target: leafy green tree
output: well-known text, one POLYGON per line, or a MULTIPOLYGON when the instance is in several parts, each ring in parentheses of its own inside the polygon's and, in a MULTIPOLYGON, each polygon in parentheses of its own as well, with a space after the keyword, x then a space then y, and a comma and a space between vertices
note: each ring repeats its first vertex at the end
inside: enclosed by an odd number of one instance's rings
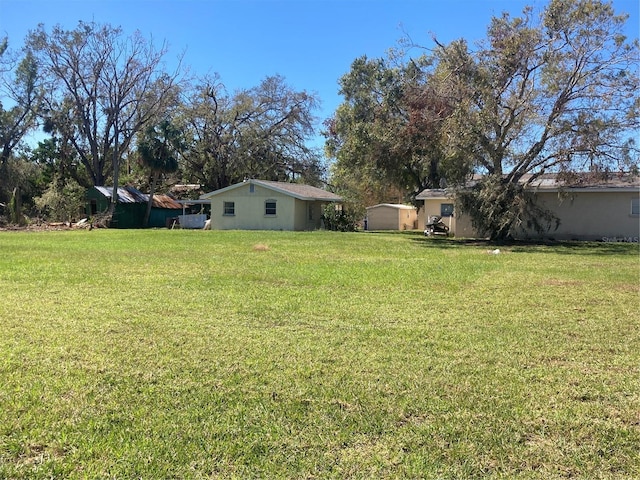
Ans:
POLYGON ((387 201, 391 192, 403 192, 402 196, 411 198, 424 189, 438 187, 446 175, 447 165, 452 162, 445 150, 444 122, 453 109, 451 102, 440 91, 440 82, 430 57, 405 60, 402 56, 392 55, 386 59, 370 59, 362 57, 354 61, 349 72, 340 79, 340 92, 345 98, 332 119, 325 123, 326 149, 328 156, 336 158, 332 172, 332 182, 342 190, 353 190, 355 185, 361 185, 360 192, 356 195, 362 201, 387 201))
POLYGON ((505 239, 517 228, 526 225, 543 231, 554 224, 554 217, 533 205, 527 187, 543 174, 550 172, 560 173, 625 171, 637 167, 638 151, 633 139, 639 125, 638 41, 629 42, 623 32, 626 16, 616 14, 611 3, 598 0, 551 0, 538 17, 531 8, 526 8, 521 16, 512 18, 508 13, 493 19, 488 29, 486 42, 473 52, 463 40, 437 47, 438 66, 446 75, 457 108, 448 118, 449 148, 465 156, 469 165, 485 176, 472 188, 460 188, 457 193, 458 205, 472 216, 475 228, 495 239, 505 239))
POLYGON ((38 142, 38 146, 29 153, 29 159, 40 168, 41 174, 36 187, 45 189, 50 182, 56 177, 63 182, 68 179, 72 179, 77 183, 86 189, 92 186, 92 184, 86 173, 84 166, 79 162, 74 150, 70 148, 69 144, 54 136, 38 142))
POLYGON ((249 177, 270 180, 290 181, 301 180, 311 184, 318 184, 324 175, 321 154, 306 145, 314 133, 314 118, 312 114, 317 105, 317 100, 313 95, 291 89, 280 76, 266 77, 257 87, 237 92, 231 96, 227 94, 217 78, 207 78, 194 88, 187 102, 182 116, 189 147, 185 154, 184 175, 192 182, 200 183, 206 189, 213 190, 225 187, 249 177))
POLYGON ((145 228, 148 224, 155 190, 162 174, 175 172, 179 168, 178 157, 180 153, 184 148, 182 136, 182 132, 177 128, 168 120, 163 120, 157 125, 152 125, 148 126, 138 146, 138 151, 142 165, 150 170, 151 174, 150 191, 144 222, 145 228))
POLYGON ((383 202, 400 203, 405 202, 407 195, 407 190, 390 183, 370 165, 362 165, 358 168, 353 168, 343 162, 333 162, 329 168, 330 188, 338 193, 348 202, 356 208, 360 207, 364 210, 368 206, 383 202))

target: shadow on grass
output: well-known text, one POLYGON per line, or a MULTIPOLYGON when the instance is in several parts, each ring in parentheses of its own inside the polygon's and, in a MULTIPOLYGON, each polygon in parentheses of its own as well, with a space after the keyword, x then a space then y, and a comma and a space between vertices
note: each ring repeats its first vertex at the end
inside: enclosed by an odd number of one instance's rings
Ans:
POLYGON ((411 240, 427 248, 447 249, 452 248, 481 247, 489 249, 506 248, 513 252, 536 253, 546 253, 551 252, 560 254, 599 255, 619 255, 640 256, 640 244, 627 242, 599 242, 577 241, 553 241, 515 240, 497 243, 484 239, 450 238, 446 237, 427 237, 416 235, 411 237, 411 240))

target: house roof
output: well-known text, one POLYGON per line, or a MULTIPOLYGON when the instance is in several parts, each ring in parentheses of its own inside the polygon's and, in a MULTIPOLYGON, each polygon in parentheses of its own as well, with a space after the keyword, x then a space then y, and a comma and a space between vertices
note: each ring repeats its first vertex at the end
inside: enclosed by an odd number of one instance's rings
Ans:
POLYGON ((402 204, 396 204, 384 203, 368 207, 365 208, 368 210, 378 208, 391 208, 401 210, 415 210, 415 207, 413 206, 402 204))
POLYGON ((423 200, 437 198, 449 198, 451 195, 447 190, 443 189, 425 189, 416 196, 416 200, 423 200))
POLYGON ((218 190, 201 195, 200 199, 209 199, 215 196, 252 184, 261 186, 270 190, 285 194, 300 200, 311 201, 343 202, 340 196, 319 188, 303 184, 270 181, 251 179, 218 190))
MULTIPOLYGON (((530 187, 537 190, 552 191, 563 189, 574 191, 599 191, 622 190, 637 191, 640 187, 640 176, 628 174, 612 174, 604 177, 596 175, 582 174, 578 174, 567 177, 554 174, 546 174, 540 176, 531 182, 530 187)), ((521 182, 527 182, 531 179, 532 175, 524 175, 521 182)))
MULTIPOLYGON (((124 187, 118 187, 117 191, 118 199, 118 203, 147 203, 149 195, 141 192, 133 187, 126 186, 124 187)), ((183 206, 167 195, 158 194, 153 196, 153 207, 157 208, 172 209, 182 209, 183 206)), ((113 187, 103 186, 96 186, 94 188, 107 198, 112 198, 113 187)))
MULTIPOLYGON (((153 198, 153 202, 152 206, 156 208, 171 209, 182 209, 183 205, 179 203, 168 195, 160 194, 154 194, 153 198)), ((147 197, 148 199, 148 195, 144 195, 147 197)))
MULTIPOLYGON (((636 192, 640 191, 640 176, 628 174, 611 174, 603 178, 602 176, 586 174, 578 174, 571 176, 565 176, 551 173, 539 176, 527 186, 534 191, 545 192, 572 191, 575 192, 614 192, 627 191, 636 192)), ((425 189, 416 196, 416 200, 451 198, 451 192, 447 189, 425 189)), ((533 175, 529 174, 523 176, 520 181, 522 183, 528 183, 531 179, 533 175)), ((467 186, 471 186, 481 179, 481 176, 474 175, 474 177, 467 186)))

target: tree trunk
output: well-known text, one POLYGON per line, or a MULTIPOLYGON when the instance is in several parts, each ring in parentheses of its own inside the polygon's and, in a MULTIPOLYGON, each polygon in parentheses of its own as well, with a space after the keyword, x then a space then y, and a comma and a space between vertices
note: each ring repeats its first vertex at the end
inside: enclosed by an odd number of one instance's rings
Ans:
POLYGON ((115 210, 115 206, 118 200, 118 196, 117 191, 118 191, 119 171, 119 149, 118 138, 119 134, 117 117, 114 123, 114 142, 113 165, 113 191, 109 208, 109 215, 112 216, 115 210))
POLYGON ((152 179, 150 187, 150 192, 147 204, 147 207, 143 223, 143 227, 146 228, 148 227, 151 211, 153 203, 153 198, 157 182, 160 175, 159 171, 154 171, 152 175, 152 179))
POLYGON ((19 187, 15 187, 13 190, 11 199, 9 204, 9 208, 10 218, 11 223, 18 225, 22 225, 21 200, 20 190, 19 187))

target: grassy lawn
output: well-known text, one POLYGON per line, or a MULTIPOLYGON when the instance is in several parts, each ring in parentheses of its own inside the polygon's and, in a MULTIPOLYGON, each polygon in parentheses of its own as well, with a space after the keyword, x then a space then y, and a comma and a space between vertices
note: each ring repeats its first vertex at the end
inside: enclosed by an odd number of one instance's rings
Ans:
POLYGON ((491 247, 403 234, 93 230, 68 232, 0 232, 0 479, 79 478, 569 478, 640 478, 640 260, 638 244, 599 244, 503 247, 499 256, 488 253, 491 247))

